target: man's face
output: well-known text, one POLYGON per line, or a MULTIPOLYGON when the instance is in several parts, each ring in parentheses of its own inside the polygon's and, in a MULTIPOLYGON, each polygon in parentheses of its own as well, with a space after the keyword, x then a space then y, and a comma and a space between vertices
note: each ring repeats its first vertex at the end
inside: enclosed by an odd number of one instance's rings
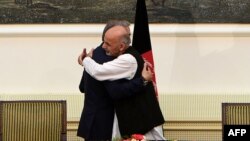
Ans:
POLYGON ((119 56, 120 52, 120 43, 114 40, 109 39, 105 39, 104 37, 104 44, 103 42, 102 48, 106 51, 106 55, 111 56, 115 56, 115 57, 119 56))
POLYGON ((117 27, 116 27, 109 29, 105 34, 104 38, 104 42, 102 46, 102 47, 106 52, 107 55, 116 57, 120 55, 121 53, 122 48, 124 47, 124 43, 122 41, 121 34, 124 34, 122 33, 127 32, 123 29, 125 28, 117 27))

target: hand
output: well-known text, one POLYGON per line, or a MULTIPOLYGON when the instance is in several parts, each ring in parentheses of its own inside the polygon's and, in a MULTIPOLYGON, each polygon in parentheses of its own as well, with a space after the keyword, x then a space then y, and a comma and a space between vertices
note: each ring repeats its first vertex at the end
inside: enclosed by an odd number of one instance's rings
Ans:
POLYGON ((93 53, 94 49, 93 48, 88 52, 87 57, 91 57, 92 58, 93 53))
POLYGON ((86 49, 87 48, 84 48, 82 53, 79 55, 78 60, 78 64, 82 66, 83 66, 83 61, 86 56, 87 56, 86 49))
POLYGON ((145 58, 143 58, 144 62, 147 63, 148 67, 153 68, 153 65, 145 58))
POLYGON ((145 61, 144 66, 142 72, 142 77, 147 81, 152 81, 153 77, 153 74, 147 63, 145 61))

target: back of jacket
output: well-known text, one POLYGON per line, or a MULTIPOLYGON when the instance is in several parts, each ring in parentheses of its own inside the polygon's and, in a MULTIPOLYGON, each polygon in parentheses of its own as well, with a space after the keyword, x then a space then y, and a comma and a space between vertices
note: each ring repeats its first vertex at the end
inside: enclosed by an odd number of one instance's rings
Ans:
MULTIPOLYGON (((114 112, 114 108, 112 99, 111 99, 106 90, 103 84, 102 85, 103 82, 98 81, 91 77, 87 72, 83 72, 83 76, 79 87, 80 91, 84 93, 85 95, 84 102, 84 106, 81 117, 78 130, 77 135, 86 139, 95 140, 110 140, 112 135, 112 131, 114 112)), ((92 58, 98 63, 102 64, 103 63, 108 61, 113 60, 113 58, 105 55, 104 50, 99 46, 94 50, 92 58)))

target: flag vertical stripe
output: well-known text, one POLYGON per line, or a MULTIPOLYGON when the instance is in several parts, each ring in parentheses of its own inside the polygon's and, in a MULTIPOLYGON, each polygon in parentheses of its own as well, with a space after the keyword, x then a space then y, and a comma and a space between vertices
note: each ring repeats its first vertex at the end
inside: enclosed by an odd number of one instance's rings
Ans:
POLYGON ((158 94, 156 87, 156 81, 154 69, 154 63, 152 50, 151 43, 149 28, 147 11, 146 7, 145 0, 137 0, 136 9, 135 19, 134 24, 134 29, 132 45, 142 56, 145 59, 152 64, 153 80, 153 81, 155 85, 156 95, 158 95, 157 92, 158 94))

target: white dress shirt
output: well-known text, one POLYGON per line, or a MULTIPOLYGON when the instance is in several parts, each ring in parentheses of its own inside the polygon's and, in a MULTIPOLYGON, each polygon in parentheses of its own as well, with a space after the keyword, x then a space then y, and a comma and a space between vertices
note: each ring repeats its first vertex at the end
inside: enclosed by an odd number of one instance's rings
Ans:
POLYGON ((136 59, 130 54, 124 54, 117 57, 117 58, 112 61, 111 61, 101 64, 96 63, 92 58, 88 57, 87 57, 83 60, 83 64, 85 69, 91 76, 97 80, 101 81, 108 80, 116 80, 124 78, 129 80, 133 78, 136 72, 138 66, 137 63, 136 59))

